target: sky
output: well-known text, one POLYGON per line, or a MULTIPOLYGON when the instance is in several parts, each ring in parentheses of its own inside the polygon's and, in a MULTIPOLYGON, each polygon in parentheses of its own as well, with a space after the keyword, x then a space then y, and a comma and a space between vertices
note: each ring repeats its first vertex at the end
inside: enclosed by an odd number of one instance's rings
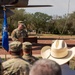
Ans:
POLYGON ((66 14, 71 13, 75 11, 75 0, 29 0, 29 5, 53 5, 53 7, 42 7, 38 8, 40 7, 36 8, 25 8, 26 12, 33 13, 37 12, 41 12, 49 15, 55 15, 62 16, 66 14))

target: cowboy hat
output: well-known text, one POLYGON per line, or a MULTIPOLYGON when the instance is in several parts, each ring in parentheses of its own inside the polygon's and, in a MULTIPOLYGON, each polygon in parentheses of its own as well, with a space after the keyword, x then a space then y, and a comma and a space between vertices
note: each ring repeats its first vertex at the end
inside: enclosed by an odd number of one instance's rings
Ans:
POLYGON ((48 46, 44 46, 41 50, 41 57, 44 58, 48 58, 50 55, 50 48, 52 47, 48 46))
MULTIPOLYGON (((49 57, 47 58, 55 61, 60 65, 67 63, 68 61, 74 57, 75 53, 74 48, 75 50, 75 47, 69 49, 67 46, 66 42, 63 40, 55 40, 54 43, 52 43, 50 51, 50 53, 49 57)), ((46 50, 45 49, 46 53, 46 54, 44 54, 46 57, 47 54, 48 53, 49 54, 46 50)), ((42 55, 42 53, 40 54, 42 55)), ((43 56, 42 56, 42 57, 43 57, 43 56)), ((45 58, 45 57, 44 57, 44 58, 45 58)))

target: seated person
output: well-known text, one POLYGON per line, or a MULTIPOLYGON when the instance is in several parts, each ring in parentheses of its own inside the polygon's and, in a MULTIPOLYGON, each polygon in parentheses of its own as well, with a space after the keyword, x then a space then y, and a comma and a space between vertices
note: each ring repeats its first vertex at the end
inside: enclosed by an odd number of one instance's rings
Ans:
POLYGON ((75 47, 69 48, 67 46, 66 42, 63 40, 56 40, 52 43, 51 48, 47 49, 43 52, 42 50, 41 54, 42 58, 48 59, 52 60, 56 62, 60 65, 61 65, 62 75, 75 75, 75 70, 70 69, 69 65, 68 64, 69 61, 74 57, 75 53, 75 47), (49 50, 50 50, 50 51, 49 52, 49 50), (45 56, 44 57, 44 55, 45 55, 45 56))
POLYGON ((23 53, 22 48, 22 43, 18 41, 14 41, 10 43, 9 46, 9 53, 11 54, 11 58, 8 60, 2 63, 3 69, 3 75, 29 75, 29 71, 31 66, 30 63, 29 63, 25 60, 22 58, 23 53))
POLYGON ((47 59, 41 59, 37 61, 33 64, 33 65, 29 73, 29 75, 62 75, 61 70, 61 68, 55 61, 47 59))
POLYGON ((36 60, 37 62, 38 58, 33 56, 32 55, 32 43, 28 42, 24 42, 23 45, 22 50, 23 48, 23 58, 29 62, 31 64, 33 64, 36 60))

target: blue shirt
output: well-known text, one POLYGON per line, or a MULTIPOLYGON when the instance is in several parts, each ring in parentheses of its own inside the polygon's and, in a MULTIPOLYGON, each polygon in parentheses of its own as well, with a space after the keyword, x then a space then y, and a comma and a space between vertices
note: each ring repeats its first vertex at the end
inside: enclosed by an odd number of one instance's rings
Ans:
POLYGON ((75 70, 71 70, 67 64, 65 64, 61 66, 62 74, 63 75, 75 75, 75 70))

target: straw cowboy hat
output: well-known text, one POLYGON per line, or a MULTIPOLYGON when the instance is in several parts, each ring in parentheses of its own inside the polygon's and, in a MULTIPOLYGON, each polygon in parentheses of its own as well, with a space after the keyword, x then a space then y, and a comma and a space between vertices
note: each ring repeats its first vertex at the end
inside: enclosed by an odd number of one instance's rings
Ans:
POLYGON ((50 54, 50 48, 52 47, 48 46, 44 46, 41 50, 41 57, 44 58, 48 58, 50 54))
POLYGON ((60 65, 67 63, 70 59, 72 59, 74 56, 75 55, 75 51, 74 50, 75 50, 75 47, 73 47, 69 49, 67 46, 66 42, 62 40, 55 40, 54 43, 53 42, 50 49, 50 51, 48 51, 48 49, 46 49, 43 55, 43 52, 41 52, 41 56, 42 56, 42 58, 47 58, 47 59, 50 59, 56 61, 60 65), (44 56, 45 55, 45 56, 44 56))

